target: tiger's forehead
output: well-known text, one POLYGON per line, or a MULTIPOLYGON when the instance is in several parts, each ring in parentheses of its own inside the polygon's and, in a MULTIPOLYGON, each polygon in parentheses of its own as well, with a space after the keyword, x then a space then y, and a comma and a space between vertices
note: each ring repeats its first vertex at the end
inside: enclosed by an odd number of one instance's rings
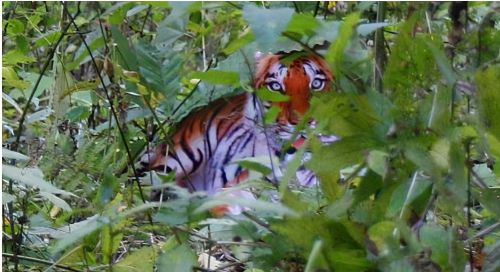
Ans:
POLYGON ((289 75, 287 71, 297 69, 295 70, 300 70, 306 74, 309 78, 313 78, 316 74, 325 74, 321 69, 319 64, 312 60, 303 58, 300 58, 293 61, 287 66, 282 62, 278 60, 277 62, 271 64, 267 73, 266 76, 267 79, 271 79, 282 80, 289 75))
POLYGON ((303 55, 293 58, 289 55, 278 55, 268 54, 266 55, 261 53, 256 55, 256 69, 254 85, 259 88, 273 79, 282 83, 290 75, 298 75, 304 73, 309 80, 311 80, 315 77, 321 77, 331 81, 333 77, 329 68, 325 61, 321 57, 313 55, 303 55))

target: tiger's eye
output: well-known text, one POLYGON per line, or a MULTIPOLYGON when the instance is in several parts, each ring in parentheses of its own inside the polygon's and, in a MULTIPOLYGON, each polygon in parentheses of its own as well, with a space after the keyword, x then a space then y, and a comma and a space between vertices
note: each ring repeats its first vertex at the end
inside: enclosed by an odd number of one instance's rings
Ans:
POLYGON ((281 84, 278 82, 274 81, 267 84, 267 85, 269 89, 269 90, 274 91, 281 91, 282 89, 281 84))
POLYGON ((324 79, 316 78, 312 81, 311 85, 311 89, 315 90, 319 90, 323 89, 325 82, 325 80, 324 79))

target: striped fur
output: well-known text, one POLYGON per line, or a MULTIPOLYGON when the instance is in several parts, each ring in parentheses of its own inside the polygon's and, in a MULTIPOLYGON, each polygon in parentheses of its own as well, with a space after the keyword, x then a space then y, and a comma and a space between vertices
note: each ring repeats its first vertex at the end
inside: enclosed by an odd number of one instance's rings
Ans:
MULTIPOLYGON (((263 115, 261 101, 252 93, 243 93, 236 96, 218 99, 205 107, 192 113, 179 123, 172 137, 173 145, 169 148, 166 143, 162 143, 149 153, 143 156, 142 161, 148 169, 166 172, 175 171, 178 185, 187 188, 191 191, 205 191, 210 195, 216 193, 225 187, 229 187, 242 181, 248 176, 248 172, 233 162, 239 159, 261 156, 268 156, 279 151, 279 136, 276 132, 265 131, 261 121, 263 115)), ((283 55, 257 55, 256 59, 257 63, 254 86, 258 88, 265 87, 273 91, 278 91, 291 97, 289 101, 276 103, 281 109, 276 123, 283 127, 296 125, 303 114, 309 109, 309 100, 313 91, 324 91, 331 88, 332 75, 324 60, 316 56, 301 57, 294 60, 287 66, 281 62, 283 55)))

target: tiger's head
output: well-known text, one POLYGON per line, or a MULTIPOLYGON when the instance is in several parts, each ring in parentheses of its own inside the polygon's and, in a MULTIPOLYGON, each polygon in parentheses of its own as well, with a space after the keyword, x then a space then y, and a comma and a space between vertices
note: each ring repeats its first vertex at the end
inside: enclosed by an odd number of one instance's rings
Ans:
POLYGON ((289 101, 276 103, 281 109, 277 119, 278 124, 283 125, 296 125, 309 108, 310 99, 313 92, 320 92, 332 90, 332 84, 333 76, 325 60, 316 55, 302 55, 294 59, 289 59, 289 56, 281 54, 270 54, 266 55, 259 52, 255 55, 256 61, 255 88, 267 87, 270 91, 282 93, 290 97, 289 101))

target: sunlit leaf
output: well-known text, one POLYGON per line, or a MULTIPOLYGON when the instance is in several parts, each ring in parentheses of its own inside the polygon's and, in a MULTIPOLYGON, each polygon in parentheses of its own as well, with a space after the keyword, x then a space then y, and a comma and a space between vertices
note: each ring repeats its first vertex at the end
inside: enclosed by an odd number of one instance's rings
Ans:
POLYGON ((72 193, 57 188, 43 179, 43 173, 37 168, 20 168, 13 166, 3 164, 2 166, 3 176, 17 181, 22 183, 26 185, 38 188, 42 191, 49 193, 65 195, 72 196, 76 196, 72 193))
POLYGON ((231 85, 235 86, 239 85, 239 74, 235 72, 224 71, 216 70, 208 70, 210 71, 202 72, 194 72, 190 74, 190 78, 194 78, 206 81, 207 82, 214 84, 218 84, 231 85))
POLYGON ((286 28, 288 23, 295 11, 291 8, 282 8, 268 9, 260 8, 250 3, 243 6, 243 17, 249 24, 254 34, 256 40, 259 46, 258 50, 265 52, 272 52, 283 49, 278 43, 281 34, 286 28))
POLYGON ((156 264, 159 269, 158 271, 191 271, 193 267, 197 265, 197 260, 195 255, 192 249, 186 244, 183 244, 178 246, 173 249, 167 251, 159 256, 156 264))
POLYGON ((28 160, 29 158, 29 157, 23 154, 11 150, 5 149, 7 148, 2 148, 2 158, 20 160, 28 160))
POLYGON ((64 210, 69 212, 72 211, 72 210, 68 203, 62 199, 51 193, 50 193, 42 191, 38 194, 40 195, 48 200, 57 207, 61 208, 64 210))

